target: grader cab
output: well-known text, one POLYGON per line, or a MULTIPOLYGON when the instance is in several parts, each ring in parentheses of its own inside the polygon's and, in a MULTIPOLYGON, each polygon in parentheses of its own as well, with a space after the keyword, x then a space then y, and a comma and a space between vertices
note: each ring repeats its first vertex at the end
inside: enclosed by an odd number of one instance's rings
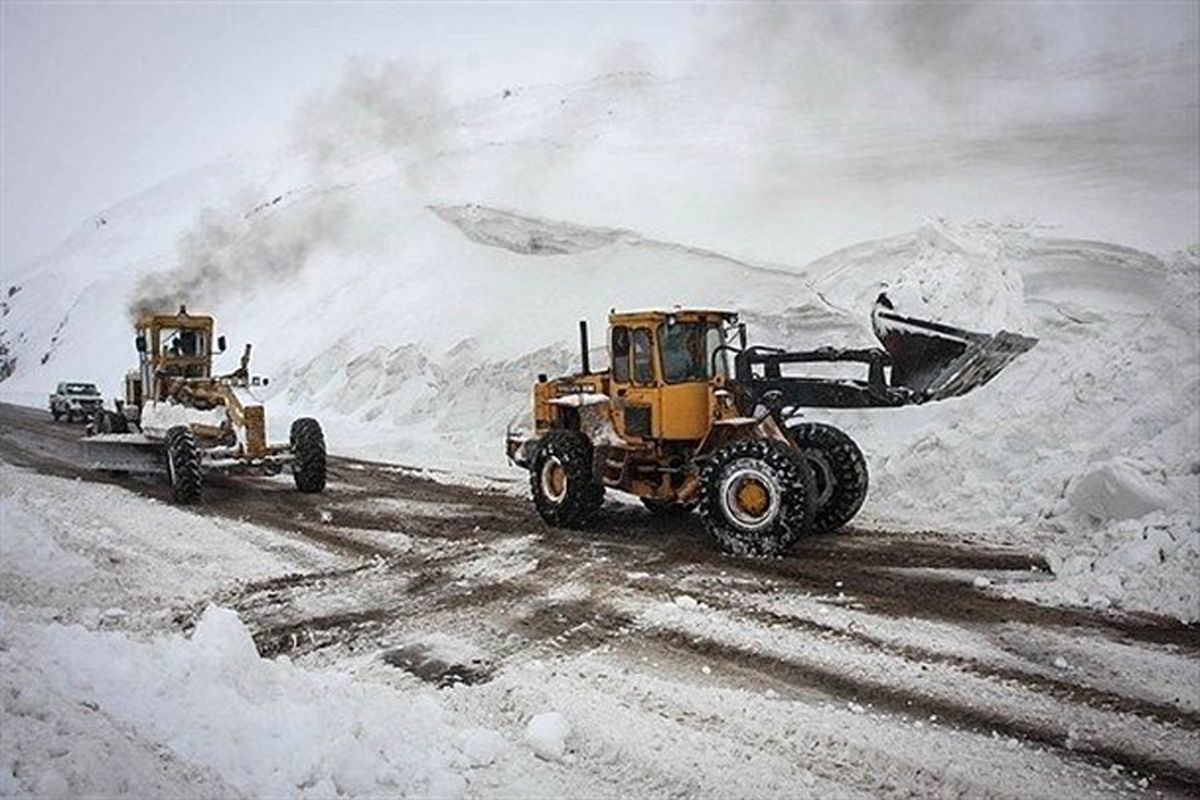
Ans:
POLYGON ((213 375, 213 358, 226 350, 225 336, 213 337, 214 323, 211 316, 192 315, 182 306, 177 314, 145 314, 135 322, 135 346, 139 356, 139 366, 125 375, 124 398, 116 403, 116 411, 102 410, 98 412, 83 443, 91 467, 110 471, 165 474, 177 502, 188 503, 200 500, 204 472, 255 471, 270 475, 289 467, 300 492, 320 492, 326 483, 326 448, 322 429, 316 419, 300 418, 293 423, 288 444, 268 444, 265 411, 255 392, 268 381, 250 374, 251 345, 246 345, 237 369, 225 375, 213 375))
POLYGON ((835 531, 855 517, 867 494, 867 464, 859 447, 846 433, 830 425, 802 420, 801 409, 890 407, 934 401, 964 394, 987 382, 1037 340, 1010 333, 982 334, 898 315, 885 295, 880 296, 873 314, 874 331, 885 348, 789 350, 748 345, 746 331, 735 312, 698 309, 613 313, 609 316, 609 370, 590 370, 586 323, 580 323, 582 368, 578 373, 553 380, 542 374, 533 388, 533 430, 527 435, 509 434, 506 450, 511 461, 530 471, 533 500, 543 520, 554 526, 581 527, 599 510, 608 487, 633 494, 654 514, 686 514, 697 508, 707 529, 726 551, 748 554, 782 554, 803 534, 835 531), (867 368, 863 380, 787 374, 793 368, 820 362, 860 364, 867 368))

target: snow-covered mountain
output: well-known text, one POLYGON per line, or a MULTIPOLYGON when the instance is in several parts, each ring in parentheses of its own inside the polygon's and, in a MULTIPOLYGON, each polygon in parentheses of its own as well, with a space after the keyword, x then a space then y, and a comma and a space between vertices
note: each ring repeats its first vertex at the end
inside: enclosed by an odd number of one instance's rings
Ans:
POLYGON ((242 339, 255 343, 255 371, 270 375, 269 406, 276 425, 299 412, 323 418, 334 450, 411 463, 501 471, 504 427, 526 410, 533 376, 573 365, 575 320, 602 328, 608 309, 683 304, 739 308, 761 344, 869 344, 869 304, 884 286, 906 311, 981 330, 1011 329, 1042 340, 992 384, 966 397, 922 408, 829 414, 856 437, 871 460, 874 482, 864 519, 879 525, 930 528, 1023 543, 1048 551, 1072 599, 1200 616, 1193 580, 1198 560, 1200 397, 1197 109, 1171 94, 1144 100, 1137 125, 1092 98, 1100 88, 1134 96, 1163 77, 1195 74, 1195 48, 1171 56, 1063 67, 1052 79, 975 77, 980 94, 1064 98, 1054 113, 971 108, 934 115, 920 109, 811 105, 804 94, 732 93, 723 82, 618 72, 581 85, 512 88, 461 106, 434 102, 388 70, 347 80, 297 113, 294 141, 276 153, 235 156, 181 175, 98 213, 56 249, 25 269, 5 270, 0 341, 7 373, 0 397, 37 404, 58 379, 92 380, 114 395, 133 357, 130 311, 146 305, 214 313, 236 359, 242 339))

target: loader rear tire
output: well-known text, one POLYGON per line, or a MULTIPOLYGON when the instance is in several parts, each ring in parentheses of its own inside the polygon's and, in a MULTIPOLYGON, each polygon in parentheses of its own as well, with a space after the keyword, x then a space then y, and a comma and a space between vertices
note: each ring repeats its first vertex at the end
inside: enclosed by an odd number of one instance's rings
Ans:
POLYGON ((326 446, 322 429, 317 420, 310 418, 299 418, 292 423, 290 434, 290 441, 293 458, 292 468, 295 484, 298 490, 305 493, 319 493, 325 488, 327 479, 326 446))
POLYGON ((166 434, 166 451, 167 475, 172 491, 174 501, 181 504, 197 503, 201 499, 202 487, 202 477, 200 451, 190 427, 183 425, 170 428, 166 434))
POLYGON ((779 441, 762 439, 743 439, 725 446, 708 459, 701 472, 701 499, 699 510, 706 529, 724 551, 739 555, 782 556, 790 549, 798 538, 809 530, 814 516, 814 480, 810 468, 794 449, 779 441))
POLYGON ((860 510, 867 494, 869 480, 867 463, 859 447, 845 432, 828 424, 805 422, 788 428, 788 432, 813 471, 817 489, 816 500, 817 508, 812 527, 813 533, 826 533, 836 531, 850 521, 860 510))
POLYGON ((593 447, 586 436, 578 431, 556 430, 544 435, 531 464, 531 488, 535 506, 545 522, 553 527, 578 528, 586 524, 600 508, 603 502, 605 487, 594 480, 592 472, 593 447))

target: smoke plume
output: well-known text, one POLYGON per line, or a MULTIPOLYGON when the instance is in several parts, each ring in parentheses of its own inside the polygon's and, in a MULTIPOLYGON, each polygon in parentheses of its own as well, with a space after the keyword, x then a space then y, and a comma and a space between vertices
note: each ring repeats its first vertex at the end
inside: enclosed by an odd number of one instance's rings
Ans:
POLYGON ((172 313, 183 303, 194 309, 214 309, 224 300, 239 297, 264 284, 282 282, 298 274, 319 251, 342 243, 351 210, 337 191, 288 197, 277 196, 254 205, 242 201, 221 209, 203 209, 194 225, 178 241, 178 261, 172 269, 147 276, 135 290, 129 309, 133 317, 145 312, 172 313))
POLYGON ((451 109, 436 69, 401 61, 378 63, 356 60, 349 63, 339 82, 329 89, 313 94, 301 104, 293 119, 292 142, 307 158, 311 166, 319 172, 346 166, 363 156, 383 152, 421 152, 435 149, 446 134, 451 118, 451 109))

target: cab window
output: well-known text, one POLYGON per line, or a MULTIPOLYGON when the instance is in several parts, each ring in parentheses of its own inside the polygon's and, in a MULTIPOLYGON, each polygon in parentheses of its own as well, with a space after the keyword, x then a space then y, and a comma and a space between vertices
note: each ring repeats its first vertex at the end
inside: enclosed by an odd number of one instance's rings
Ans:
POLYGON ((634 329, 632 337, 633 369, 634 384, 652 384, 654 380, 653 367, 652 344, 649 330, 642 328, 634 329))
POLYGON ((728 365, 725 352, 719 349, 724 343, 723 333, 719 323, 699 321, 665 323, 659 327, 665 381, 672 384, 708 380, 714 376, 728 376, 728 365))
POLYGON ((159 331, 160 355, 171 357, 203 357, 206 353, 205 333, 200 330, 185 328, 164 328, 159 331))
POLYGON ((630 343, 629 330, 625 327, 613 327, 612 332, 612 378, 615 383, 628 383, 630 378, 629 359, 630 343))

